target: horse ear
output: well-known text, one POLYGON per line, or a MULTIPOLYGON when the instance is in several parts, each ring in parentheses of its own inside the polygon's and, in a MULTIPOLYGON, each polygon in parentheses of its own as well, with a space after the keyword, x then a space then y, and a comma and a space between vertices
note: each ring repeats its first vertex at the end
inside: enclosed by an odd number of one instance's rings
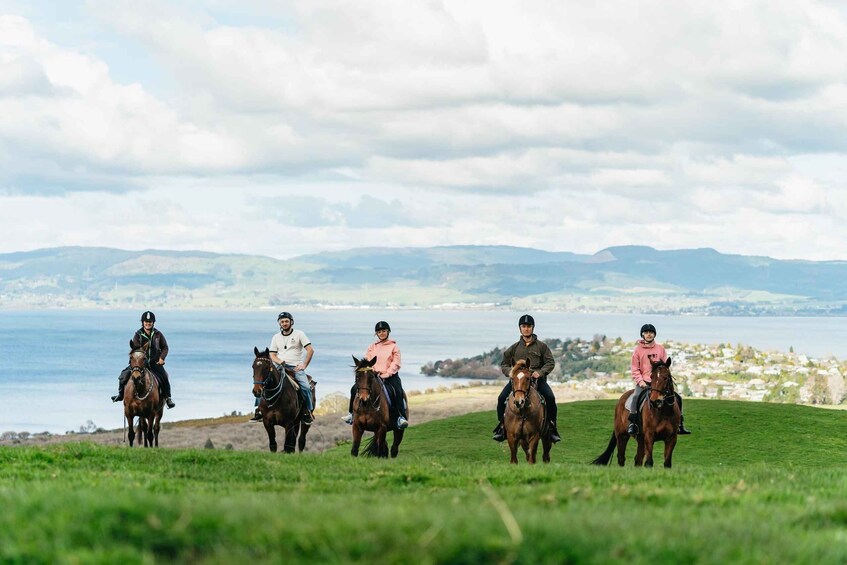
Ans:
POLYGON ((375 356, 368 362, 367 366, 369 367, 373 367, 376 363, 377 361, 377 357, 375 356))
POLYGON ((260 353, 257 347, 254 346, 254 355, 257 357, 259 357, 259 353, 260 353))
POLYGON ((665 363, 667 367, 670 367, 672 363, 672 358, 669 356, 666 361, 666 363, 665 363))
POLYGON ((354 362, 354 365, 358 367, 360 362, 354 355, 351 355, 352 358, 354 362))
POLYGON ((129 342, 130 350, 131 350, 135 349, 133 347, 133 342, 131 339, 129 342))

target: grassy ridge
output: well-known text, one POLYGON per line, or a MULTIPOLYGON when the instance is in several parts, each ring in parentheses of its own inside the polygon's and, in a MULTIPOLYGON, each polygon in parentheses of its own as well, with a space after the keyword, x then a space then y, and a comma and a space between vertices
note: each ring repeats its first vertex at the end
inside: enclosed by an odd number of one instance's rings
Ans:
POLYGON ((847 476, 842 472, 847 461, 846 414, 798 406, 689 400, 686 404, 687 419, 697 434, 680 439, 673 469, 596 468, 585 463, 604 449, 611 430, 612 402, 600 401, 560 405, 560 422, 566 440, 554 448, 552 465, 509 466, 505 447, 487 440, 492 414, 474 414, 412 427, 396 461, 351 460, 347 445, 327 453, 292 457, 279 454, 202 450, 143 450, 79 444, 0 449, 0 562, 109 562, 180 561, 222 563, 235 560, 261 562, 301 561, 474 562, 602 563, 617 560, 636 562, 847 562, 847 476))

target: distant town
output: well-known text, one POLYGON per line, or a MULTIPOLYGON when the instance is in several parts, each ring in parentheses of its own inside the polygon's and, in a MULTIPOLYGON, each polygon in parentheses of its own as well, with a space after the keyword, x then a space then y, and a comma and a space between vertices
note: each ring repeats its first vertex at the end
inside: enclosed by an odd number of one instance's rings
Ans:
MULTIPOLYGON (((711 346, 668 341, 663 344, 673 360, 672 367, 678 390, 684 397, 827 405, 841 405, 845 399, 844 375, 847 370, 847 363, 834 358, 814 358, 792 352, 766 352, 744 345, 720 344, 711 346)), ((618 395, 633 386, 629 372, 630 356, 635 343, 608 339, 604 336, 596 336, 591 340, 574 339, 562 340, 545 340, 553 352, 558 365, 549 379, 577 389, 618 395)), ((496 349, 472 358, 437 361, 421 367, 423 374, 480 379, 503 379, 499 367, 503 350, 496 349)))

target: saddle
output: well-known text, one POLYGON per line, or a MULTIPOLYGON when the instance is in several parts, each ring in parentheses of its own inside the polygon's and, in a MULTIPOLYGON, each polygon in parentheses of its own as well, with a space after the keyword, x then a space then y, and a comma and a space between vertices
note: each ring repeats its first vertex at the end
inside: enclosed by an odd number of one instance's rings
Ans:
POLYGON ((644 402, 646 396, 649 395, 649 388, 637 388, 633 394, 633 406, 635 409, 634 414, 639 420, 642 412, 642 405, 644 402))

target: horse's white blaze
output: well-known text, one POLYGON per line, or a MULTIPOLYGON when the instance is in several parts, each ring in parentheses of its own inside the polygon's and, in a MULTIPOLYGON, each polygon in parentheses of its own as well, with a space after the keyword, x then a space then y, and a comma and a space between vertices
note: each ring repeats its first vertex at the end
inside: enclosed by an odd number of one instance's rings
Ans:
POLYGON ((516 375, 519 380, 523 379, 525 377, 525 373, 521 372, 520 372, 516 375))

